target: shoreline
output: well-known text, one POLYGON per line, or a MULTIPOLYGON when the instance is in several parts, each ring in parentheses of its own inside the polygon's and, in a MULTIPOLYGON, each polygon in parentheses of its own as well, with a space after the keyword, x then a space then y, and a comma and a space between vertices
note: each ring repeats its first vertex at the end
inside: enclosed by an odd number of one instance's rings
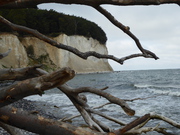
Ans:
MULTIPOLYGON (((37 112, 33 115, 39 115, 49 119, 52 119, 57 120, 61 118, 55 116, 55 115, 48 114, 48 111, 51 111, 45 106, 44 106, 43 102, 38 102, 25 99, 22 99, 18 101, 11 104, 9 105, 13 105, 12 106, 19 109, 23 109, 24 111, 33 112, 37 112)), ((21 129, 20 129, 23 133, 23 135, 37 135, 39 134, 34 133, 21 129)), ((9 135, 9 133, 1 127, 0 128, 0 135, 9 135)))
POLYGON ((117 72, 121 72, 119 71, 103 71, 99 72, 77 72, 76 75, 80 75, 93 74, 101 74, 108 73, 117 72))

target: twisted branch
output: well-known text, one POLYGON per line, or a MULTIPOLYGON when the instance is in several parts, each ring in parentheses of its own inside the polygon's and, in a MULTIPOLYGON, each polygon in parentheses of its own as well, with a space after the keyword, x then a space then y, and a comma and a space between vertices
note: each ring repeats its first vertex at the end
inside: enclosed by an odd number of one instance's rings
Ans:
POLYGON ((100 6, 94 6, 94 8, 102 14, 113 24, 117 27, 120 28, 120 29, 134 40, 137 46, 142 53, 143 54, 134 54, 120 59, 123 59, 123 61, 129 59, 134 58, 132 57, 137 57, 141 56, 149 58, 154 58, 156 61, 158 58, 155 54, 150 51, 143 48, 139 40, 130 30, 129 26, 125 26, 117 20, 106 10, 100 6))
MULTIPOLYGON (((54 83, 62 92, 67 95, 77 109, 81 114, 84 119, 89 126, 89 127, 97 130, 101 132, 112 132, 110 131, 114 132, 108 134, 117 135, 122 135, 122 132, 124 135, 145 133, 151 131, 155 131, 160 133, 167 134, 166 130, 163 128, 159 128, 158 126, 154 127, 144 127, 147 122, 151 119, 159 119, 164 121, 170 124, 175 127, 180 128, 180 124, 166 117, 159 115, 153 113, 145 115, 144 116, 139 118, 128 124, 125 123, 106 115, 94 109, 99 107, 91 108, 89 107, 87 103, 86 97, 85 97, 79 93, 88 92, 93 93, 104 97, 111 102, 119 105, 124 109, 125 107, 129 114, 130 112, 131 114, 131 109, 129 110, 126 105, 124 106, 124 100, 122 100, 114 97, 102 91, 107 88, 99 89, 92 88, 86 87, 77 88, 75 89, 70 87, 66 85, 61 85, 61 82, 58 81, 57 83, 54 83), (121 125, 125 126, 116 131, 113 131, 112 129, 105 125, 101 122, 94 118, 92 114, 96 114, 107 119, 115 122, 121 125)), ((55 82, 54 77, 51 77, 51 75, 46 75, 47 73, 46 71, 36 68, 35 69, 37 74, 39 75, 45 75, 42 79, 46 82, 52 81, 55 82), (48 76, 50 77, 44 77, 48 76)), ((9 89, 8 94, 13 97, 14 97, 12 93, 14 89, 9 89)), ((137 98, 135 99, 129 100, 125 100, 126 101, 130 101, 146 99, 147 98, 137 98)), ((6 104, 6 101, 1 100, 1 106, 5 106, 2 104, 6 104)), ((54 76, 59 78, 59 74, 54 73, 54 76)), ((47 83, 48 87, 51 87, 51 84, 47 83)), ((14 72, 19 72, 18 70, 14 70, 14 72)), ((32 93, 36 93, 40 94, 38 92, 34 92, 32 93)), ((36 78, 35 82, 38 82, 36 78)), ((10 98, 6 98, 7 101, 10 98)), ((4 119, 4 116, 0 118, 4 119)), ((2 110, 4 109, 0 109, 0 111, 2 110)), ((22 93, 22 88, 21 91, 22 93)), ((149 98, 151 97, 146 97, 149 98)))
POLYGON ((45 92, 44 91, 58 86, 63 84, 67 81, 71 79, 75 76, 75 72, 69 68, 62 68, 62 69, 52 73, 46 75, 42 75, 42 76, 29 79, 18 82, 6 87, 0 89, 0 107, 2 107, 12 103, 21 99, 27 96, 38 94, 41 95, 45 92))
MULTIPOLYGON (((75 48, 67 45, 65 45, 61 43, 59 43, 52 39, 40 33, 36 30, 28 28, 27 27, 15 24, 12 23, 1 16, 0 17, 0 22, 1 22, 8 26, 12 29, 16 31, 21 31, 31 34, 36 37, 39 38, 39 39, 44 41, 55 47, 66 50, 72 53, 73 53, 83 59, 87 59, 88 57, 93 56, 97 58, 101 58, 114 60, 115 61, 121 64, 123 64, 124 61, 129 59, 143 56, 144 57, 152 58, 152 55, 148 56, 149 55, 143 54, 136 54, 130 55, 126 57, 120 58, 118 58, 112 55, 108 55, 100 54, 94 51, 84 52, 82 52, 75 48)), ((149 50, 148 52, 150 52, 149 50)), ((150 53, 152 54, 152 52, 150 53)))

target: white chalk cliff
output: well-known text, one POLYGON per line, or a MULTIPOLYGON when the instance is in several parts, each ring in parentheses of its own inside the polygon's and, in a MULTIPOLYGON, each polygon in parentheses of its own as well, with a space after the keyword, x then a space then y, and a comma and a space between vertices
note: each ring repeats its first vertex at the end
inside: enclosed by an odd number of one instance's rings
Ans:
MULTIPOLYGON (((84 59, 80 58, 72 53, 69 52, 52 46, 45 42, 38 39, 34 37, 19 37, 15 35, 7 33, 2 33, 4 34, 0 34, 0 53, 4 53, 5 52, 10 48, 12 49, 11 53, 6 57, 0 60, 0 68, 9 67, 17 68, 20 67, 25 67, 29 65, 40 63, 44 64, 47 67, 54 70, 58 68, 67 67, 73 68, 76 72, 80 73, 95 72, 99 72, 112 71, 111 67, 106 59, 98 59, 92 56, 91 56, 86 60, 82 60, 84 59)), ((68 36, 64 34, 62 34, 57 37, 53 38, 55 40, 60 43, 71 46, 78 49, 83 52, 91 51, 95 51, 102 54, 108 54, 108 52, 106 46, 91 38, 86 38, 82 36, 68 36)))

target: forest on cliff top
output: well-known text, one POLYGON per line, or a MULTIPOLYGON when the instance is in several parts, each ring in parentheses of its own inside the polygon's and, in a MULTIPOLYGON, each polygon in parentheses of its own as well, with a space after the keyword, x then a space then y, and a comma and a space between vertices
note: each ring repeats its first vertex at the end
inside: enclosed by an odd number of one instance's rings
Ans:
MULTIPOLYGON (((16 24, 22 25, 37 30, 43 34, 54 37, 59 35, 59 34, 63 33, 70 36, 71 35, 80 35, 84 36, 88 38, 91 37, 97 40, 101 43, 104 44, 107 40, 107 38, 105 32, 96 24, 81 17, 72 16, 63 14, 64 13, 59 13, 53 10, 49 10, 33 9, 1 9, 0 11, 0 15, 1 15, 10 21, 16 24)), ((12 32, 12 30, 8 27, 0 23, 0 32, 12 32)), ((20 35, 23 35, 26 34, 21 32, 20 35)))

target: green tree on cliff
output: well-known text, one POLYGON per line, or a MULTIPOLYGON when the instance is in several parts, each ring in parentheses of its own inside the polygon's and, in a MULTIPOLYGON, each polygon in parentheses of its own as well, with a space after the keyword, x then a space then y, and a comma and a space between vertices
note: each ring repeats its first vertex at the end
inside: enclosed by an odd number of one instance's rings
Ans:
MULTIPOLYGON (((22 25, 30 28, 35 29, 42 33, 47 35, 56 36, 61 33, 64 33, 68 35, 81 35, 87 37, 91 37, 98 40, 99 42, 103 44, 105 43, 107 39, 106 35, 102 29, 99 26, 94 23, 80 17, 78 17, 62 14, 64 13, 59 13, 53 10, 47 11, 48 10, 32 9, 12 9, 8 10, 4 9, 0 10, 0 14, 12 22, 16 24, 22 25)), ((0 24, 1 29, 0 30, 2 32, 9 32, 11 31, 8 27, 3 25, 4 24, 0 24)), ((21 33, 24 34, 26 33, 21 33)))
MULTIPOLYGON (((39 134, 46 135, 92 135, 137 135, 153 131, 155 131, 166 135, 172 133, 168 133, 165 128, 159 127, 159 123, 156 127, 147 127, 148 120, 155 119, 162 120, 170 124, 180 130, 180 125, 179 123, 168 118, 160 115, 150 113, 136 119, 130 123, 126 123, 119 120, 106 115, 99 111, 95 108, 91 108, 88 104, 88 99, 81 93, 89 92, 100 96, 108 100, 110 103, 104 104, 115 104, 123 110, 125 114, 129 115, 129 117, 135 115, 135 110, 130 107, 127 103, 127 101, 133 101, 138 99, 125 100, 115 97, 104 91, 107 87, 99 89, 91 87, 87 87, 73 88, 64 83, 71 79, 75 76, 75 71, 69 68, 64 68, 52 73, 48 73, 40 69, 40 65, 35 65, 37 66, 15 69, 0 69, 0 81, 9 80, 13 80, 18 81, 11 85, 0 89, 0 126, 7 130, 12 135, 21 134, 14 131, 17 131, 16 127, 39 134), (42 95, 45 90, 47 90, 56 87, 67 96, 79 112, 87 124, 89 128, 83 127, 77 127, 65 122, 65 118, 59 121, 45 118, 39 115, 35 115, 39 112, 27 112, 9 105, 27 96, 37 94, 42 95), (103 121, 99 121, 97 117, 94 117, 94 114, 98 115, 116 123, 118 123, 120 128, 116 130, 112 130, 110 126, 104 124, 103 121)), ((35 30, 19 25, 10 22, 2 16, 0 16, 0 22, 9 27, 15 31, 31 34, 57 48, 63 49, 72 53, 86 60, 90 55, 99 58, 111 59, 121 64, 125 61, 133 58, 140 57, 158 59, 158 57, 152 52, 144 48, 138 38, 131 32, 129 27, 124 25, 118 21, 106 10, 101 6, 102 4, 119 5, 156 5, 171 3, 180 5, 180 0, 139 0, 128 0, 124 1, 116 0, 76 0, 78 1, 70 0, 48 0, 48 2, 53 2, 64 4, 82 4, 90 6, 94 8, 106 17, 113 24, 133 39, 140 51, 138 54, 133 54, 120 58, 118 58, 112 55, 105 55, 90 51, 88 52, 82 52, 75 48, 57 42, 35 30)), ((26 8, 35 7, 39 4, 47 2, 47 0, 10 0, 6 1, 0 1, 0 8, 26 8)), ((71 21, 75 18, 65 16, 65 18, 56 20, 50 23, 42 23, 42 26, 49 27, 43 30, 46 31, 51 31, 48 28, 57 23, 59 28, 65 30, 63 26, 59 27, 60 21, 65 22, 67 26, 72 29, 68 32, 77 33, 79 32, 84 33, 84 29, 78 30, 78 26, 81 22, 81 20, 71 21), (69 26, 70 21, 74 22, 70 26, 69 26), (70 27, 75 24, 75 27, 70 27)), ((39 25, 37 19, 37 14, 31 18, 36 20, 27 20, 30 21, 33 29, 39 25)), ((5 57, 10 53, 10 49, 8 51, 0 54, 0 59, 5 57)), ((91 25, 86 22, 81 25, 88 30, 89 25, 94 28, 94 24, 91 25)), ((85 34, 92 36, 91 29, 85 34)), ((41 15, 45 15, 45 11, 40 11, 41 15)), ((4 16, 9 13, 7 10, 4 16)), ((30 13, 26 19, 32 15, 30 13)), ((21 16, 17 16, 16 18, 21 18, 21 16)), ((73 118, 67 119, 67 121, 71 120, 73 118)), ((97 32, 96 35, 101 34, 97 32)), ((21 23, 25 23, 23 20, 21 23)))

